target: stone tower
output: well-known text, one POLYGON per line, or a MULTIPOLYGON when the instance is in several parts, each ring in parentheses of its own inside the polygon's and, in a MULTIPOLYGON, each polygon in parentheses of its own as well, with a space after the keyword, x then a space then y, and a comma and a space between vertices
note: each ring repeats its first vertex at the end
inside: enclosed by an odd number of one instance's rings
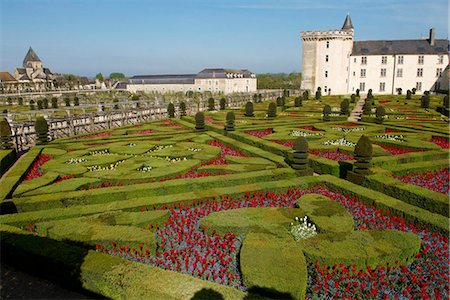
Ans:
POLYGON ((307 31, 301 32, 302 46, 302 76, 301 89, 310 91, 310 94, 314 94, 319 86, 321 87, 323 95, 334 94, 347 94, 347 89, 349 77, 349 57, 352 52, 354 29, 349 15, 347 15, 344 24, 340 30, 318 31, 307 31))
POLYGON ((30 47, 23 61, 23 68, 32 68, 33 70, 42 69, 42 62, 32 48, 30 47))

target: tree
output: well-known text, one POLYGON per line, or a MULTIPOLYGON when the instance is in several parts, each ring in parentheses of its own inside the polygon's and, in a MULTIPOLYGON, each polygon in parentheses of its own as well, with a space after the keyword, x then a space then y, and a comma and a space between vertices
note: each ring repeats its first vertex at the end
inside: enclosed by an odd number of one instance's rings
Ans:
POLYGON ((74 99, 74 106, 79 106, 79 98, 75 96, 74 99))
POLYGON ((46 98, 45 97, 42 101, 42 106, 44 109, 48 109, 48 99, 46 98))
POLYGON ((411 90, 408 89, 406 95, 406 99, 409 100, 412 98, 412 94, 411 90))
POLYGON ((101 82, 105 81, 104 80, 104 78, 102 74, 103 73, 98 73, 95 78, 101 82))
POLYGON ((58 101, 56 97, 52 97, 51 102, 51 104, 52 108, 57 109, 58 107, 58 101))
POLYGON ((122 73, 116 72, 112 72, 114 73, 111 73, 109 77, 111 81, 112 80, 120 80, 125 79, 125 75, 122 73))
POLYGON ((23 99, 24 98, 20 97, 18 99, 18 105, 22 106, 23 104, 23 99))
POLYGON ((202 112, 198 112, 195 116, 195 128, 197 131, 201 131, 205 130, 205 121, 204 114, 202 112))
POLYGON ((298 97, 296 97, 294 101, 295 108, 296 107, 300 107, 302 106, 302 102, 303 98, 300 96, 298 97))
POLYGON ((316 92, 315 97, 316 100, 320 100, 322 95, 321 92, 321 87, 318 87, 316 92))
POLYGON ((253 117, 254 115, 253 110, 254 112, 254 107, 252 102, 250 101, 249 100, 246 104, 245 109, 245 114, 243 114, 247 117, 253 117))
POLYGON ((298 137, 295 141, 293 147, 293 151, 292 160, 288 161, 290 165, 295 171, 298 176, 307 176, 313 174, 313 170, 309 167, 308 156, 308 143, 305 137, 298 137))
POLYGON ((276 112, 277 110, 277 106, 275 102, 271 102, 270 104, 269 102, 268 110, 267 114, 269 118, 275 118, 277 114, 276 112))
POLYGON ((215 109, 215 103, 214 98, 210 97, 208 100, 208 111, 214 111, 215 109))
POLYGON ((301 73, 292 73, 288 74, 283 73, 279 74, 257 74, 257 90, 270 89, 299 89, 301 81, 301 73))
POLYGON ((180 115, 180 117, 188 115, 186 113, 186 106, 185 102, 181 101, 179 105, 180 115))
POLYGON ((44 144, 48 142, 48 126, 47 122, 44 117, 40 116, 39 118, 38 116, 35 122, 35 131, 37 135, 37 143, 40 144, 44 144))
POLYGON ((225 130, 228 131, 234 131, 235 129, 235 116, 234 112, 228 112, 226 116, 226 121, 225 130))
POLYGON ((40 98, 37 102, 37 106, 38 110, 44 109, 43 108, 43 102, 40 98))
POLYGON ((376 110, 376 114, 375 123, 380 124, 382 124, 384 119, 385 113, 386 115, 384 106, 379 105, 381 106, 377 106, 376 110))
POLYGON ((220 110, 225 110, 226 106, 226 100, 225 98, 221 98, 220 101, 220 110))
POLYGON ((329 105, 325 105, 323 109, 323 121, 326 121, 327 122, 331 120, 330 113, 331 115, 331 106, 329 105))
POLYGON ((2 117, 0 120, 0 149, 6 150, 7 149, 12 149, 13 144, 12 146, 11 134, 12 136, 11 128, 6 118, 2 117))
POLYGON ((344 99, 341 103, 340 106, 341 110, 340 114, 343 115, 349 115, 349 103, 348 99, 344 99))
POLYGON ((29 102, 30 110, 35 110, 35 101, 34 100, 30 100, 29 102))
POLYGON ((65 105, 66 107, 70 107, 70 99, 71 98, 67 97, 64 99, 65 105))
POLYGON ((169 119, 170 118, 174 118, 175 114, 175 108, 173 103, 169 103, 167 110, 168 114, 169 119))

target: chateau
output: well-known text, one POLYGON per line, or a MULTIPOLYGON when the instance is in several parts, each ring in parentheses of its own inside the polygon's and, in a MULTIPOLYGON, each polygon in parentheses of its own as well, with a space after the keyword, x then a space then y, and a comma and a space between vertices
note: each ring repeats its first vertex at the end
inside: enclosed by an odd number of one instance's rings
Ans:
POLYGON ((420 94, 426 91, 449 91, 449 40, 435 38, 436 31, 432 27, 428 39, 400 40, 380 40, 354 41, 354 29, 350 16, 347 16, 343 26, 340 30, 319 31, 307 31, 301 32, 301 36, 303 48, 302 57, 302 79, 301 88, 314 93, 319 86, 324 94, 331 95, 355 93, 358 88, 361 93, 366 93, 369 89, 378 94, 394 94, 414 89, 420 94))
POLYGON ((159 93, 196 91, 201 92, 209 91, 213 93, 224 93, 222 94, 257 92, 257 79, 255 74, 247 70, 221 69, 205 69, 196 74, 174 75, 141 75, 130 78, 126 89, 131 92, 143 91, 144 92, 155 92, 159 93))

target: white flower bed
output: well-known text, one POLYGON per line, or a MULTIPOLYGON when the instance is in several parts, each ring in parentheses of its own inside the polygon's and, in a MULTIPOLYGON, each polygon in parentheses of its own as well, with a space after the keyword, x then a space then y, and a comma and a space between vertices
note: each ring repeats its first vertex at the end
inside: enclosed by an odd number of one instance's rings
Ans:
POLYGON ((148 157, 162 160, 165 160, 171 163, 175 163, 185 161, 188 159, 185 157, 179 158, 181 157, 173 158, 167 156, 165 157, 154 156, 150 156, 148 157))
POLYGON ((172 148, 174 146, 172 145, 157 145, 154 149, 147 151, 150 152, 155 152, 163 150, 168 148, 172 148))
POLYGON ((110 154, 108 149, 103 149, 105 150, 101 150, 91 151, 90 150, 89 155, 95 155, 99 156, 106 155, 110 155, 111 153, 110 154))
POLYGON ((146 173, 146 172, 150 172, 152 169, 152 167, 150 166, 145 165, 143 166, 142 167, 137 169, 138 171, 146 173))
POLYGON ((137 145, 133 143, 128 144, 127 146, 131 147, 135 147, 137 145))
POLYGON ((311 222, 309 221, 307 216, 303 217, 305 218, 301 218, 295 217, 295 224, 293 221, 291 224, 290 230, 290 234, 293 236, 295 241, 296 241, 310 238, 318 234, 317 233, 316 226, 311 222))
POLYGON ((291 132, 291 136, 298 137, 303 137, 316 136, 320 136, 324 134, 316 133, 312 133, 304 131, 297 130, 294 130, 291 132))
POLYGON ((126 160, 121 160, 114 163, 109 165, 110 166, 100 166, 96 165, 92 166, 87 166, 88 171, 92 172, 93 171, 108 171, 115 170, 117 167, 119 165, 125 161, 126 160))
POLYGON ((340 138, 342 139, 333 140, 329 140, 322 143, 324 145, 342 146, 356 147, 356 144, 348 141, 344 138, 340 138))
POLYGON ((358 131, 364 131, 365 129, 364 127, 348 128, 336 127, 334 127, 331 129, 343 132, 345 134, 347 134, 351 132, 358 131))
POLYGON ((402 135, 396 135, 386 134, 384 135, 377 135, 376 138, 387 140, 400 142, 404 142, 404 136, 402 135))
POLYGON ((66 160, 66 164, 78 164, 84 162, 86 162, 86 159, 80 158, 73 158, 69 159, 67 162, 66 160))
POLYGON ((200 148, 190 148, 187 150, 194 152, 199 152, 203 150, 200 148))
POLYGON ((336 112, 340 112, 340 108, 334 107, 333 108, 332 106, 331 111, 336 112))

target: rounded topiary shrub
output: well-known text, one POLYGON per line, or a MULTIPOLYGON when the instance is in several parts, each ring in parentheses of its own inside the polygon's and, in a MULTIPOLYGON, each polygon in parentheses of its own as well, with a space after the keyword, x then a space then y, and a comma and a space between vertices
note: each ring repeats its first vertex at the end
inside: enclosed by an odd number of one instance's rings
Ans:
POLYGON ((221 98, 219 103, 220 107, 220 110, 225 110, 226 106, 226 100, 225 98, 221 98))
POLYGON ((40 98, 38 101, 37 99, 37 107, 39 110, 43 109, 43 102, 40 98))
POLYGON ((243 114, 247 117, 253 117, 254 115, 253 110, 254 112, 254 107, 253 103, 249 101, 249 102, 246 103, 245 110, 245 114, 243 114))
POLYGON ((215 102, 214 97, 213 99, 212 97, 208 99, 208 111, 214 111, 215 109, 215 102))
POLYGON ((24 98, 20 97, 18 99, 18 105, 22 106, 23 104, 23 99, 24 98))
POLYGON ((316 92, 315 97, 316 100, 320 100, 322 96, 321 91, 321 87, 318 87, 316 92))
POLYGON ((168 114, 169 119, 170 118, 174 118, 175 114, 175 108, 173 103, 169 103, 168 106, 167 110, 168 114))
POLYGON ((406 97, 407 100, 410 100, 412 98, 412 94, 411 90, 407 90, 406 97))
POLYGON ((30 110, 35 110, 36 106, 35 108, 35 101, 34 100, 30 100, 29 103, 30 110))
POLYGON ((384 117, 386 114, 384 106, 377 106, 376 111, 376 115, 375 122, 378 124, 382 124, 384 117))
POLYGON ((331 106, 329 105, 325 105, 323 109, 323 121, 330 121, 331 119, 331 115, 330 117, 331 111, 331 106))
POLYGON ((42 101, 42 106, 44 109, 48 109, 48 105, 49 105, 47 97, 46 99, 45 97, 42 101))
POLYGON ((354 165, 355 165, 354 173, 365 175, 370 174, 371 161, 373 153, 373 149, 372 144, 370 140, 366 135, 362 135, 358 141, 354 151, 356 161, 354 165))
POLYGON ((0 148, 3 149, 11 149, 12 147, 11 137, 12 133, 11 132, 11 128, 6 118, 0 118, 0 148))
POLYGON ((200 131, 205 129, 205 118, 203 113, 202 112, 198 112, 195 116, 195 129, 200 131))
POLYGON ((64 100, 65 104, 66 107, 70 107, 70 98, 66 97, 64 100))
POLYGON ((309 93, 306 89, 302 94, 303 100, 308 100, 309 98, 309 93))
POLYGON ((351 103, 356 103, 356 96, 357 95, 353 94, 351 96, 351 103))
POLYGON ((283 106, 283 102, 282 97, 277 97, 276 101, 276 105, 279 107, 283 106))
POLYGON ((421 99, 421 108, 429 108, 430 103, 430 99, 429 94, 425 94, 427 93, 425 92, 421 99))
POLYGON ((341 103, 340 106, 341 110, 340 114, 343 115, 348 115, 349 113, 349 103, 348 99, 344 99, 341 103))
POLYGON ((299 96, 300 97, 296 97, 294 101, 295 108, 296 107, 300 107, 302 106, 302 102, 303 98, 299 96))
POLYGON ((79 106, 80 102, 79 104, 79 98, 78 97, 74 97, 74 106, 79 106))
POLYGON ((225 130, 228 131, 234 131, 235 129, 235 116, 234 112, 228 112, 226 116, 226 121, 225 130))
POLYGON ((277 114, 276 109, 277 111, 277 106, 275 102, 271 102, 268 107, 267 116, 270 118, 275 118, 277 114))
POLYGON ((371 115, 372 107, 372 99, 366 99, 366 100, 363 107, 363 114, 369 115, 370 113, 371 115))
POLYGON ((38 116, 35 122, 35 129, 37 137, 37 140, 38 144, 44 144, 48 142, 48 126, 47 122, 44 117, 40 116, 39 118, 38 116))
POLYGON ((187 115, 186 110, 186 106, 185 102, 181 101, 179 105, 180 112, 180 116, 185 116, 187 115))
POLYGON ((53 108, 55 109, 58 108, 58 99, 56 97, 52 97, 51 102, 52 109, 53 108))

